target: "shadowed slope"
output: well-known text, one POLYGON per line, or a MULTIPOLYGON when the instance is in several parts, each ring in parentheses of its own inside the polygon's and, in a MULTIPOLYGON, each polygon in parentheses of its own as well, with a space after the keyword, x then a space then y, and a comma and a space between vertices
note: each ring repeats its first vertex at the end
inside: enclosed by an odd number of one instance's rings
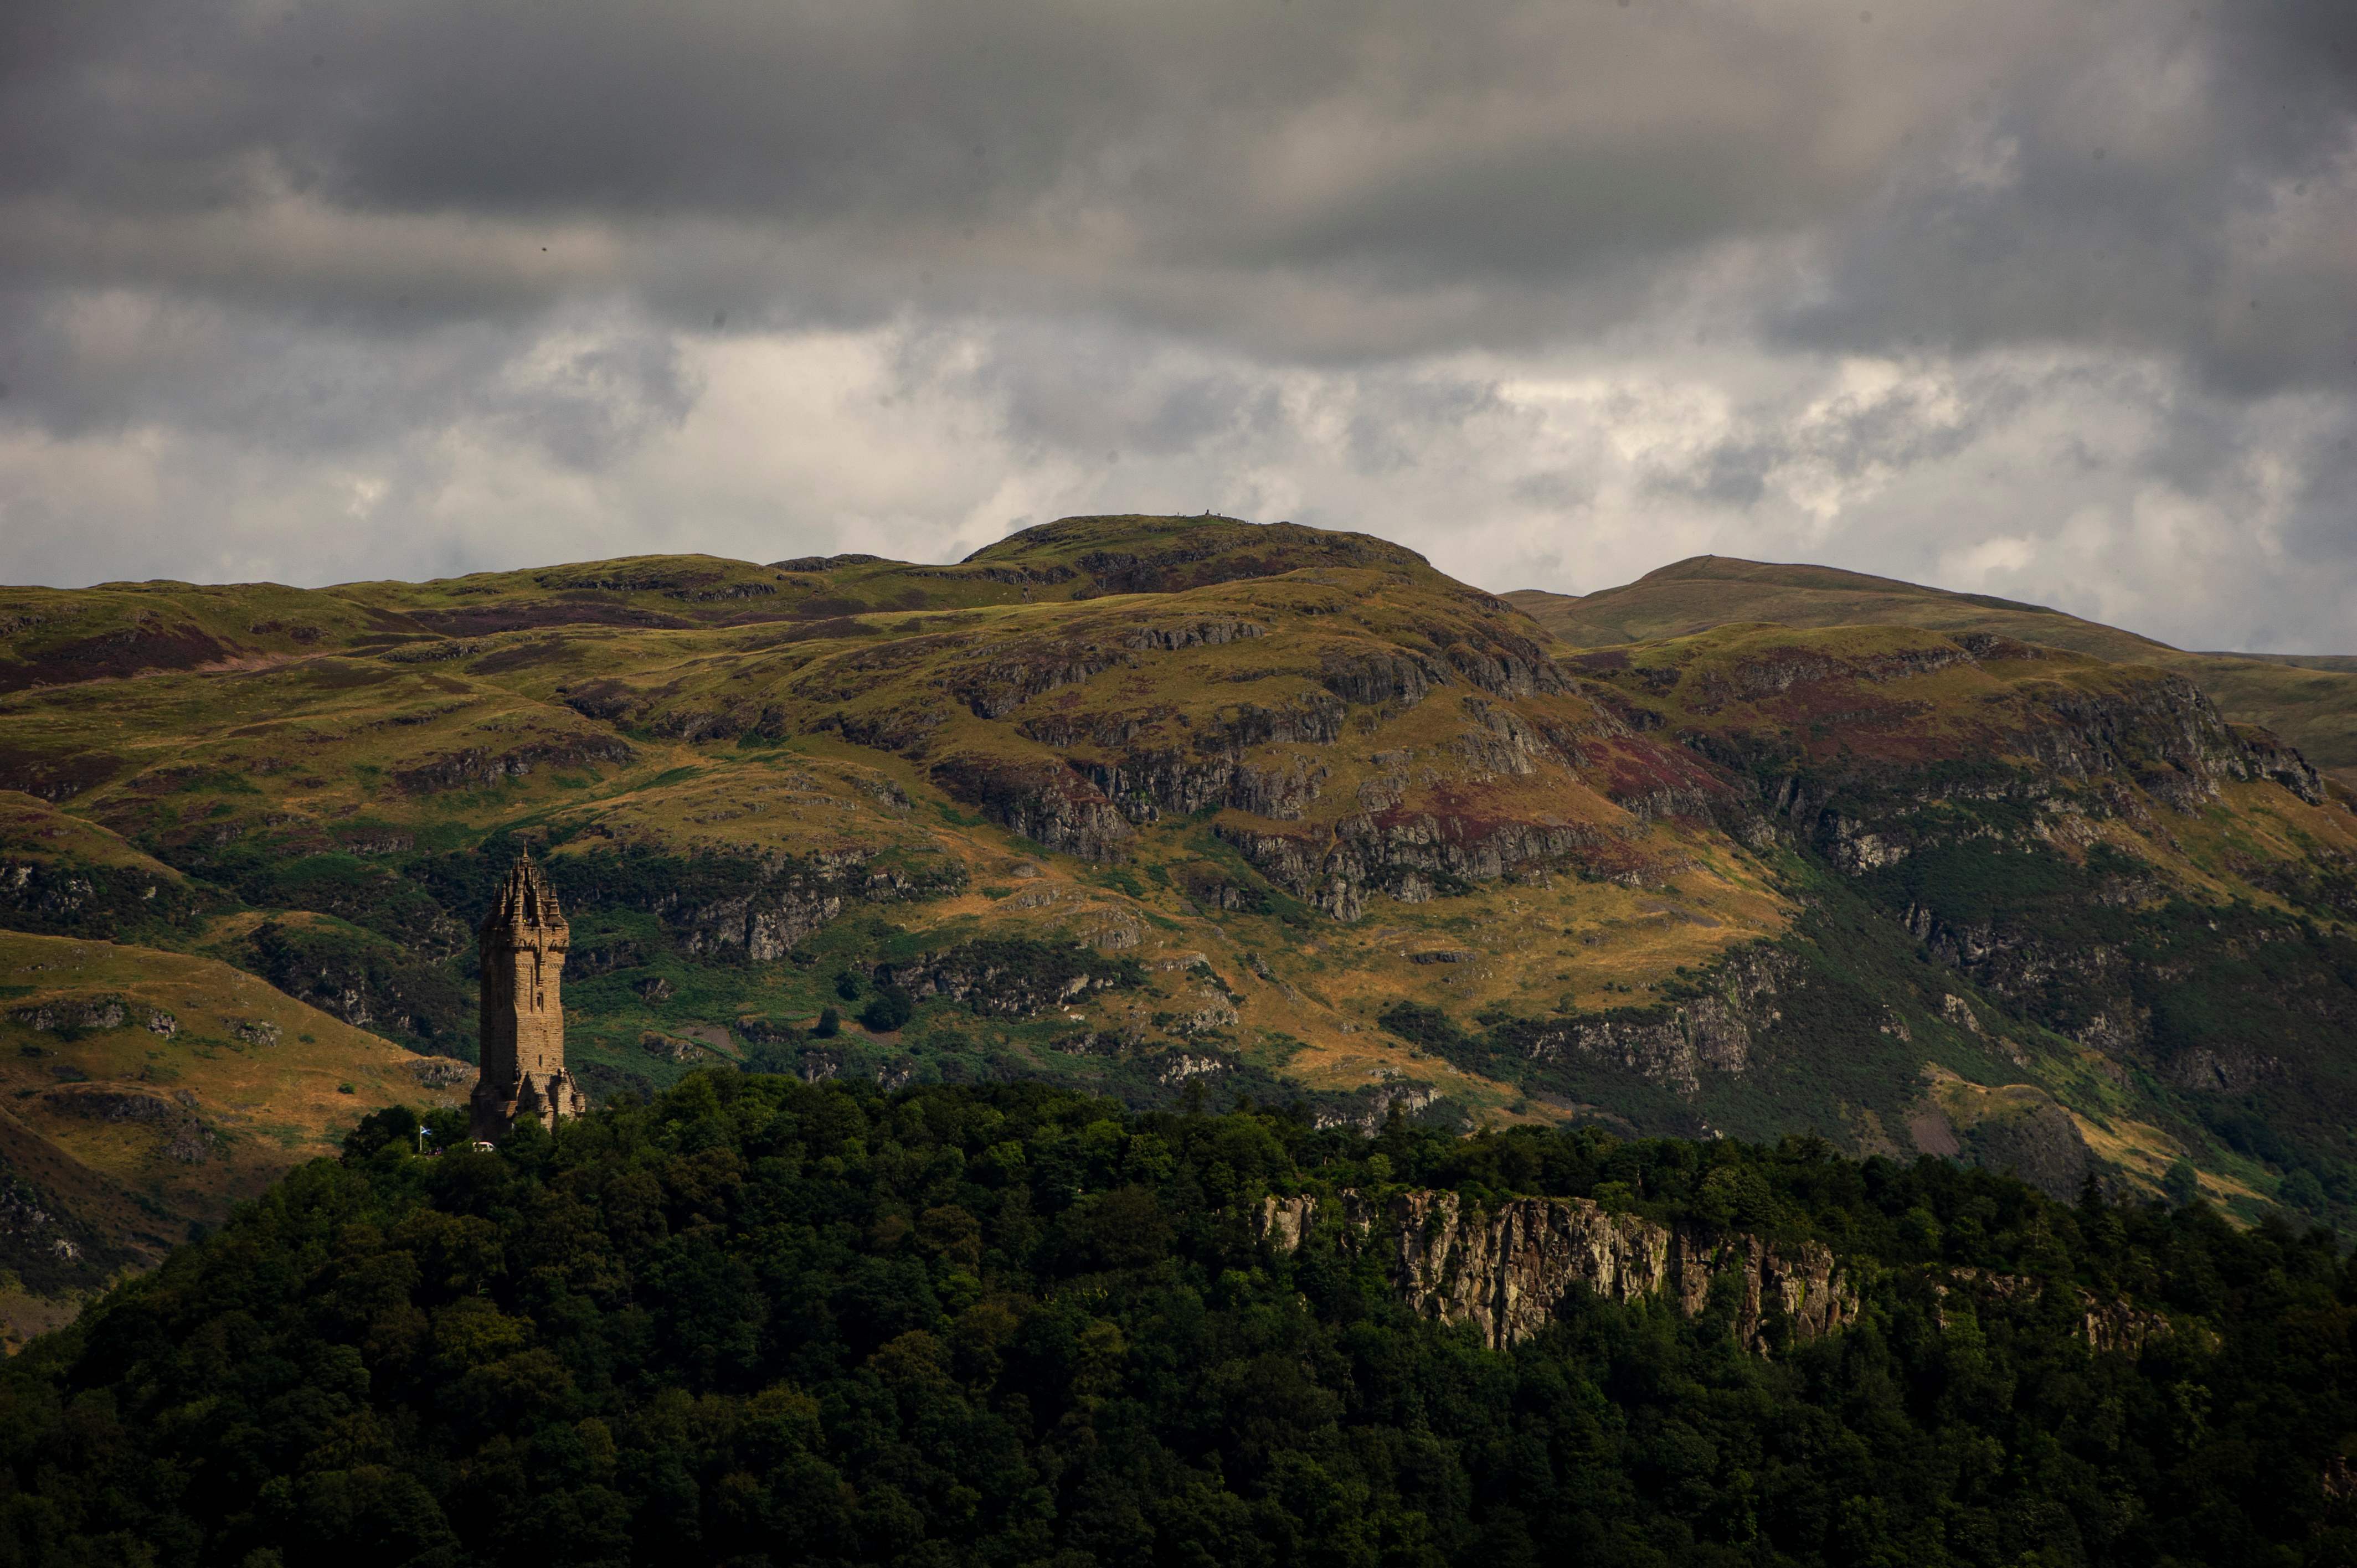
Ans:
POLYGON ((1628 585, 1578 596, 1518 589, 1502 596, 1564 639, 1580 647, 1598 647, 1689 635, 1731 622, 1766 622, 1810 628, 1867 624, 1910 626, 1944 633, 1992 633, 2087 654, 2110 661, 2150 664, 2190 678, 2231 718, 2272 729, 2339 781, 2357 789, 2357 659, 2329 655, 2262 655, 2190 651, 2046 607, 1813 565, 1758 563, 1726 557, 1700 556, 1663 567, 1628 585))

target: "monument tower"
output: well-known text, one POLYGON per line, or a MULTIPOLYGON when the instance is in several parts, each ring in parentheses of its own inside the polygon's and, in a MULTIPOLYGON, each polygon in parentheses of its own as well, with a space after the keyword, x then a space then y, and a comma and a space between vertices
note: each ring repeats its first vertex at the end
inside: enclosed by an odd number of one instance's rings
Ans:
POLYGON ((560 984, 569 932, 546 875, 525 854, 511 868, 480 929, 479 1079, 471 1099, 473 1137, 496 1143, 522 1116, 553 1129, 558 1118, 586 1114, 587 1099, 565 1067, 560 984))

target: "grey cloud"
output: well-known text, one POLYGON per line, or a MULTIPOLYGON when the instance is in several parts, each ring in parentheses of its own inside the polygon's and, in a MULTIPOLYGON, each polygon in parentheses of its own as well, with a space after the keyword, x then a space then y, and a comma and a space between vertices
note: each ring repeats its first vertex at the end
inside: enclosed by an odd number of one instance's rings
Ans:
MULTIPOLYGON (((2208 22, 2156 0, 2061 8, 2023 0, 1902 8, 1867 25, 1850 4, 1480 0, 1451 5, 1212 0, 1182 7, 1106 7, 1058 0, 842 6, 731 0, 673 7, 592 0, 566 7, 434 0, 404 5, 66 5, 19 11, 0 113, 7 258, 24 274, 228 290, 264 285, 337 307, 519 314, 585 290, 623 289, 699 322, 716 309, 869 322, 914 301, 946 311, 1056 303, 1324 353, 1513 344, 1587 323, 1633 285, 1724 244, 1814 238, 1831 280, 1813 309, 1769 313, 1808 341, 1880 342, 1925 328, 1965 348, 2055 334, 2182 335, 2219 372, 2262 378, 2328 370, 2310 333, 2201 316, 2228 284, 2219 223, 2275 177, 2330 181, 2350 138, 2349 24, 2319 3, 2230 6, 2208 22), (1996 187, 1960 178, 1952 154, 1972 136, 2018 143, 2018 172, 1996 187), (2152 154, 2087 110, 2107 93, 2152 154), (409 220, 408 256, 368 226, 409 220)), ((2326 233, 2267 268, 2275 311, 2350 313, 2326 233)))
POLYGON ((696 390, 674 343, 666 338, 644 332, 551 354, 536 354, 512 366, 483 401, 483 414, 501 432, 533 443, 567 467, 582 470, 604 467, 661 429, 678 426, 692 407, 696 390))
POLYGON ((1901 339, 1968 351, 2016 341, 2071 341, 2181 354, 2220 386, 2254 394, 2295 383, 2357 385, 2357 12, 2309 1, 2182 10, 2156 3, 2108 8, 2142 26, 2120 30, 2108 49, 2028 60, 1900 163, 1873 199, 1825 233, 1826 277, 1819 296, 1784 313, 1778 326, 1790 341, 1873 348, 1901 339))
POLYGON ((1351 467, 1362 475, 1378 476, 1414 467, 1438 435, 1458 433, 1474 421, 1501 414, 1503 407, 1494 382, 1458 376, 1429 375, 1358 377, 1343 444, 1351 467))
POLYGON ((1012 325, 992 332, 979 362, 945 365, 937 358, 942 349, 963 356, 974 340, 962 333, 922 343, 921 350, 904 357, 902 373, 911 381, 934 380, 991 405, 1006 435, 1028 448, 1079 453, 1119 451, 1134 456, 1165 456, 1197 450, 1233 431, 1254 429, 1273 434, 1286 423, 1284 410, 1272 387, 1243 366, 1143 344, 1135 337, 1081 322, 1056 326, 1012 325))
POLYGON ((278 317, 248 306, 124 291, 81 295, 34 290, 0 295, 0 363, 29 395, 0 403, 0 420, 34 424, 57 438, 76 439, 155 425, 295 456, 333 460, 374 448, 405 432, 479 423, 507 439, 532 442, 573 467, 594 467, 688 413, 696 391, 672 335, 604 311, 554 311, 490 328, 434 324, 405 333, 396 324, 278 317))
POLYGON ((2291 468, 2298 477, 2285 542, 2286 552, 2297 560, 2357 561, 2357 408, 2341 404, 2317 410, 2305 423, 2301 450, 2291 468))
POLYGON ((1665 453, 1649 466, 1644 483, 1651 491, 1742 510, 1760 504, 1779 469, 1803 464, 1839 480, 1856 481, 1880 473, 1920 469, 1957 456, 2019 411, 2033 392, 2013 371, 1986 368, 1963 374, 1919 360, 1900 362, 1888 384, 1862 388, 1780 387, 1738 411, 1731 427, 1696 454, 1665 453))
POLYGON ((2357 641, 2337 591, 2357 575, 2348 434, 2357 417, 2357 10, 2324 0, 1983 0, 1973 6, 1826 0, 1207 0, 1145 6, 1078 0, 770 0, 328 3, 317 0, 29 0, 0 19, 0 575, 361 574, 457 569, 609 549, 711 548, 771 558, 818 547, 949 554, 1060 510, 1220 508, 1389 532, 1491 586, 1594 587, 1696 549, 1832 559, 2127 616, 2179 640, 2357 641))
POLYGON ((1791 455, 1789 446, 1752 436, 1715 442, 1697 462, 1664 469, 1649 477, 1648 487, 1658 493, 1685 496, 1715 505, 1745 510, 1765 499, 1770 473, 1791 455))

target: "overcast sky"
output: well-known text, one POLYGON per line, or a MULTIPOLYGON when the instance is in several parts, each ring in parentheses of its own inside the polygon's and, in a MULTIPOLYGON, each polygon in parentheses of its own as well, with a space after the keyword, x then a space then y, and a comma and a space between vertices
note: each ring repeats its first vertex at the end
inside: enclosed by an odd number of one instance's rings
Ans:
POLYGON ((2193 647, 2357 650, 2357 8, 2341 0, 430 0, 325 5, 269 0, 16 0, 0 20, 0 581, 413 577, 658 550, 769 558, 843 550, 951 560, 1023 525, 1080 511, 1215 511, 1379 532, 1484 586, 1588 591, 1698 552, 1831 564, 2050 603, 2193 647))

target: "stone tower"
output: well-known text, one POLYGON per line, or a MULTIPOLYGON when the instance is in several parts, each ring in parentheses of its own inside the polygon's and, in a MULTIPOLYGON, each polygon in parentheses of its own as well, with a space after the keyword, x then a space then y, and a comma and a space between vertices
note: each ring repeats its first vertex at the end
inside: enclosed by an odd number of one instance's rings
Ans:
POLYGON ((560 984, 569 932, 546 876, 526 854, 511 869, 480 930, 479 1079, 471 1099, 473 1137, 495 1143, 522 1116, 553 1129, 559 1117, 581 1116, 587 1109, 586 1098, 565 1067, 560 984))

